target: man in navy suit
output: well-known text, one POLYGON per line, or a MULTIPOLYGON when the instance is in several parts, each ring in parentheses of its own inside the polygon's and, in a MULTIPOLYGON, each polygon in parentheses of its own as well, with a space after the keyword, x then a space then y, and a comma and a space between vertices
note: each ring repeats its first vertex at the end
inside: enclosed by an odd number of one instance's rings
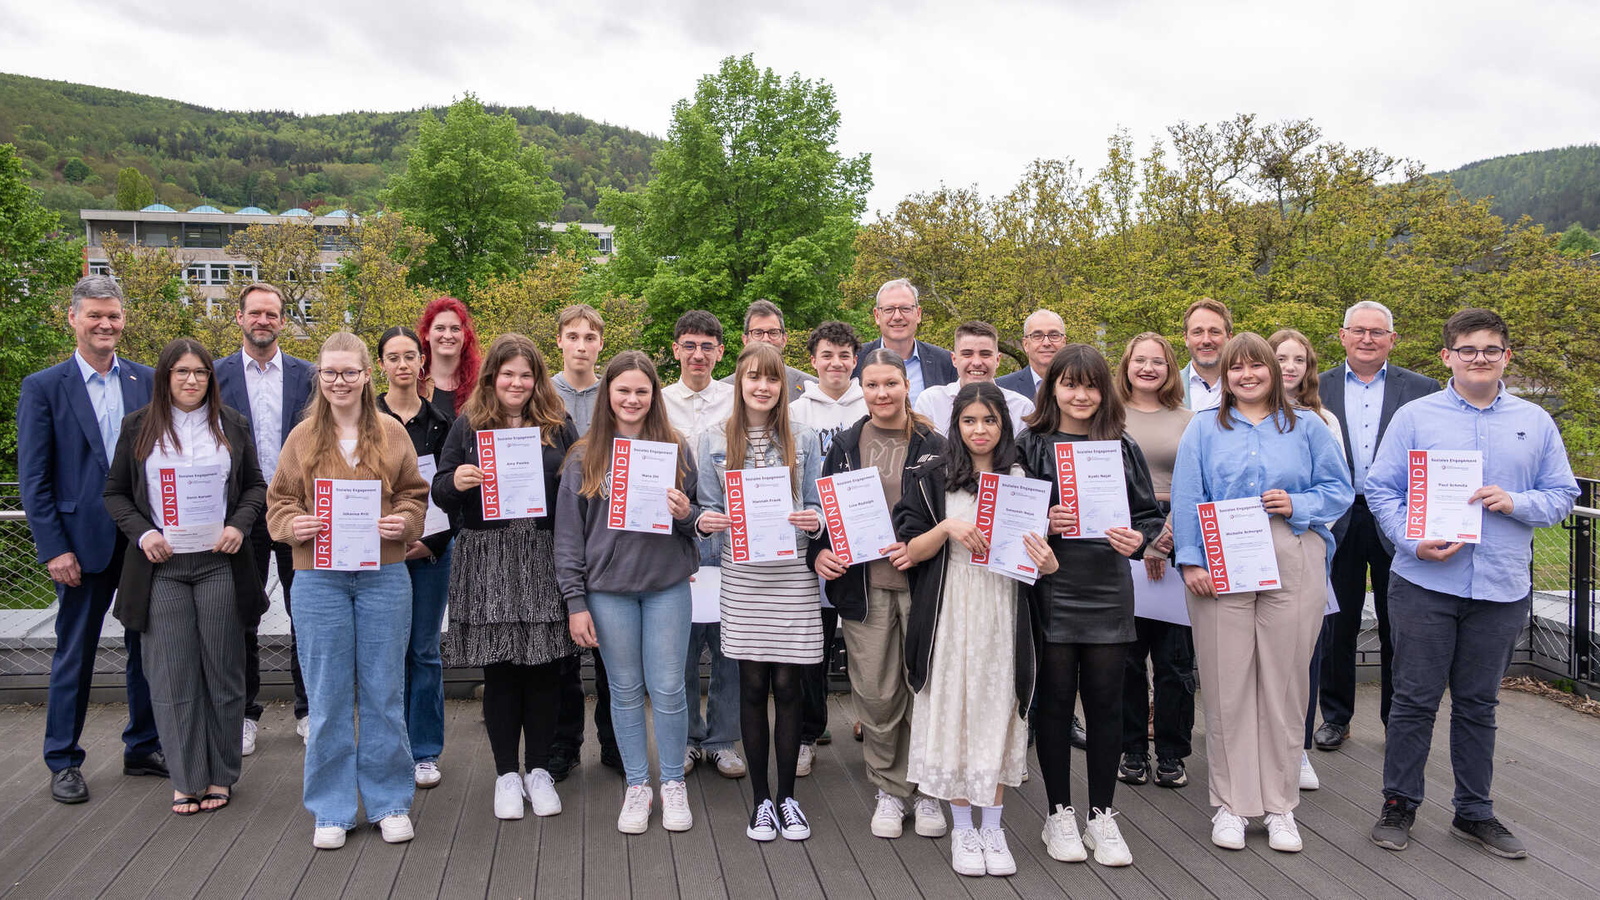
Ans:
POLYGON ((913 404, 924 388, 953 383, 959 379, 949 351, 916 339, 916 334, 922 318, 918 290, 907 278, 888 281, 878 289, 873 315, 882 336, 861 347, 853 377, 860 377, 861 361, 873 350, 884 346, 900 355, 906 364, 911 400, 913 404))
MULTIPOLYGON (((89 797, 81 769, 86 754, 78 743, 85 720, 99 637, 120 576, 126 541, 105 509, 102 495, 124 416, 147 404, 152 396, 152 369, 115 355, 124 326, 121 289, 109 276, 91 275, 80 280, 73 289, 68 320, 76 335, 76 352, 67 361, 24 378, 17 411, 19 468, 23 503, 36 544, 38 561, 46 564, 57 591, 56 642, 49 681, 44 756, 51 771, 51 796, 61 803, 82 803, 89 797)), ((128 723, 124 732, 124 774, 167 776, 142 667, 138 632, 125 632, 128 723)))
POLYGON ((1065 325, 1061 317, 1053 311, 1040 308, 1028 316, 1023 325, 1023 348, 1028 360, 1028 365, 994 381, 999 387, 1023 395, 1038 404, 1037 390, 1055 354, 1062 349, 1066 342, 1065 325))
POLYGON ((1392 696, 1391 672, 1393 653, 1389 627, 1388 590, 1394 549, 1369 510, 1364 494, 1364 479, 1395 410, 1411 401, 1441 390, 1439 383, 1431 378, 1387 363, 1396 341, 1392 312, 1379 302, 1362 300, 1347 309, 1339 336, 1347 355, 1346 362, 1320 374, 1319 395, 1324 406, 1333 412, 1340 423, 1356 495, 1354 505, 1332 530, 1337 544, 1330 577, 1340 611, 1328 617, 1320 681, 1320 706, 1324 722, 1313 737, 1318 750, 1337 751, 1348 737, 1355 699, 1357 645, 1369 573, 1378 623, 1381 684, 1380 718, 1387 725, 1392 696))
MULTIPOLYGON (((283 353, 277 341, 286 321, 282 292, 272 285, 259 282, 247 286, 240 292, 236 317, 245 339, 241 351, 218 360, 215 365, 221 401, 250 420, 263 476, 270 482, 276 470, 280 450, 311 396, 314 367, 309 362, 283 353)), ((252 547, 261 583, 266 584, 271 560, 275 558, 286 611, 291 608, 290 590, 293 577, 292 552, 290 546, 270 540, 264 516, 251 531, 252 547)), ((259 648, 255 623, 246 623, 246 716, 242 738, 243 755, 254 753, 259 720, 264 710, 258 701, 260 685, 259 648)), ((290 645, 297 734, 307 737, 307 699, 291 623, 290 645)))

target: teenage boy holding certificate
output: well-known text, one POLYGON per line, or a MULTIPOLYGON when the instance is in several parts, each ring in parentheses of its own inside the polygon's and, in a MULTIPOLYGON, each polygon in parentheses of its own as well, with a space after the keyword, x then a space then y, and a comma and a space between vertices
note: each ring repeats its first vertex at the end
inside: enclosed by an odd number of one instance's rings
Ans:
POLYGON ((1395 547, 1389 587, 1389 617, 1394 644, 1393 697, 1385 749, 1383 809, 1370 835, 1375 844, 1394 850, 1405 850, 1424 790, 1424 771, 1441 696, 1448 685, 1452 702, 1450 746, 1455 785, 1452 833, 1504 858, 1524 858, 1525 846, 1496 818, 1490 796, 1498 691, 1516 642, 1529 618, 1531 545, 1534 529, 1555 525, 1569 514, 1579 493, 1561 437, 1551 417, 1538 406, 1508 393, 1501 378, 1512 355, 1507 324, 1496 312, 1466 308, 1445 322, 1440 357, 1453 375, 1444 390, 1406 404, 1395 415, 1365 481, 1368 505, 1395 547), (1481 510, 1481 530, 1478 542, 1417 539, 1410 526, 1427 524, 1426 504, 1440 501, 1421 461, 1411 456, 1429 451, 1475 451, 1482 456, 1481 484, 1468 496, 1481 510))
POLYGON ((1212 842, 1225 849, 1244 849, 1247 818, 1265 815, 1270 847, 1295 853, 1303 847, 1292 813, 1299 802, 1300 747, 1309 692, 1309 665, 1327 601, 1327 567, 1333 544, 1329 527, 1343 515, 1353 498, 1348 471, 1334 436, 1321 422, 1296 412, 1286 394, 1274 352, 1261 336, 1244 332, 1226 343, 1220 358, 1221 400, 1216 410, 1197 412, 1181 440, 1172 482, 1175 559, 1185 582, 1204 703, 1208 747, 1210 801, 1219 808, 1213 818, 1212 842), (1269 518, 1265 531, 1267 550, 1248 559, 1226 559, 1215 528, 1202 533, 1200 504, 1226 506, 1228 501, 1258 502, 1269 518), (1277 576, 1257 578, 1254 589, 1218 593, 1209 563, 1242 563, 1253 573, 1273 566, 1277 576))

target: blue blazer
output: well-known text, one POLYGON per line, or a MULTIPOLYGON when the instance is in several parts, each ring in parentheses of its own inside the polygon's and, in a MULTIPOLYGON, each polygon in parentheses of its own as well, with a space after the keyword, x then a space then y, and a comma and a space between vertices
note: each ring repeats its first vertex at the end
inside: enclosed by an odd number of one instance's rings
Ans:
MULTIPOLYGON (((74 553, 83 572, 100 573, 112 563, 118 532, 104 504, 103 494, 110 467, 94 410, 77 361, 71 357, 59 364, 24 378, 17 411, 19 477, 23 504, 34 537, 38 562, 44 563, 66 552, 74 553)), ((153 369, 118 356, 124 412, 130 414, 150 403, 153 387, 153 369)))
POLYGON ((1040 404, 1038 400, 1031 367, 1025 366, 1019 370, 995 379, 996 385, 1002 388, 1019 394, 1034 402, 1037 408, 1040 404))
MULTIPOLYGON (((918 340, 916 342, 918 358, 922 366, 924 388, 953 383, 959 379, 949 350, 918 340)), ((859 378, 861 373, 861 360, 871 351, 882 347, 882 341, 880 337, 871 341, 862 346, 858 352, 857 363, 853 376, 859 378)))
MULTIPOLYGON (((313 364, 285 353, 283 357, 283 395, 280 446, 298 422, 310 398, 313 387, 313 364)), ((244 373, 244 355, 242 350, 215 361, 215 367, 220 395, 224 405, 242 414, 247 422, 251 421, 251 411, 244 373)))

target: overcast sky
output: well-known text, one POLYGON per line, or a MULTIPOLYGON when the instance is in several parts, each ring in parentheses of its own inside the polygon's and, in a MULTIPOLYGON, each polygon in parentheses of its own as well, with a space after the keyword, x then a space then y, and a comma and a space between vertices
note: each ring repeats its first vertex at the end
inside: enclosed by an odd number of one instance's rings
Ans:
POLYGON ((744 0, 590 0, 586 2, 335 0, 177 6, 89 0, 0 0, 0 71, 93 84, 228 109, 399 110, 446 103, 470 90, 487 102, 552 108, 664 136, 672 107, 726 56, 753 52, 759 65, 832 83, 840 100, 843 152, 871 152, 875 182, 868 209, 887 210, 909 193, 972 183, 987 195, 1007 192, 1032 158, 1069 156, 1091 172, 1101 166, 1107 135, 1126 127, 1142 151, 1176 121, 1215 122, 1249 111, 1268 121, 1309 117, 1333 140, 1420 161, 1433 171, 1496 155, 1600 141, 1600 21, 1589 2, 1550 0, 1513 8, 1503 2, 1371 0, 1313 4, 1235 0, 994 0, 984 3, 943 0, 816 0, 778 5, 744 0))

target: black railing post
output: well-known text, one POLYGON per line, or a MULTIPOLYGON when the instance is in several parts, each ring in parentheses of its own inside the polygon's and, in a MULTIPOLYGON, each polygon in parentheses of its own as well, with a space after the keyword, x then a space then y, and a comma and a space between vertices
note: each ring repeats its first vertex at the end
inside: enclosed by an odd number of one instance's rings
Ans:
MULTIPOLYGON (((1595 520, 1584 516, 1575 516, 1569 529, 1571 544, 1571 576, 1573 616, 1571 634, 1571 673, 1575 681, 1592 682, 1595 676, 1593 654, 1595 567, 1595 520)), ((1594 508, 1596 499, 1596 480, 1579 479, 1580 493, 1578 505, 1594 508)))

